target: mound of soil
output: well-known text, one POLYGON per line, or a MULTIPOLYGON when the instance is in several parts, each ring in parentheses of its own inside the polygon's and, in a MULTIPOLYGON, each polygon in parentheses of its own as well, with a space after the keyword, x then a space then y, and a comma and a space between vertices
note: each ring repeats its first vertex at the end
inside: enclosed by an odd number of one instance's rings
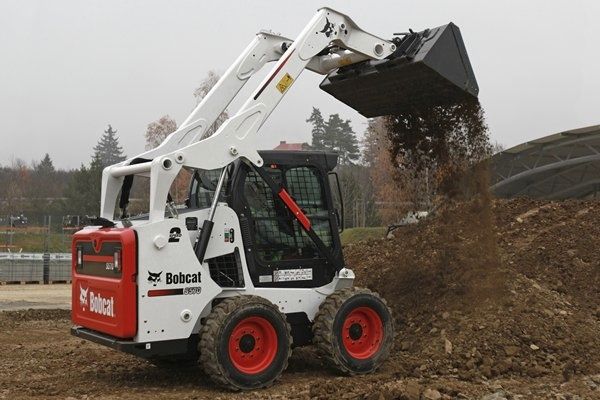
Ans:
POLYGON ((436 214, 419 224, 398 229, 392 234, 396 237, 348 245, 345 249, 346 262, 357 274, 357 286, 367 286, 384 296, 393 309, 398 322, 397 351, 392 357, 392 368, 399 373, 416 377, 452 376, 462 380, 521 377, 531 378, 548 377, 557 382, 568 381, 575 375, 599 374, 600 368, 600 290, 600 259, 598 251, 600 247, 600 203, 592 201, 549 202, 525 200, 496 200, 490 203, 483 197, 441 207, 436 214))

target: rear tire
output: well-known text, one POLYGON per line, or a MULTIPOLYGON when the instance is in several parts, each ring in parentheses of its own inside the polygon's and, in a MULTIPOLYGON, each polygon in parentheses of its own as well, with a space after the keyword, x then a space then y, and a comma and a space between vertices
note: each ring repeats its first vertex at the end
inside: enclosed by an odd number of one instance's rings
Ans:
POLYGON ((319 352, 330 366, 343 373, 352 375, 369 373, 375 371, 388 357, 393 347, 394 337, 394 325, 391 312, 386 303, 378 294, 367 289, 354 287, 340 290, 328 296, 320 307, 313 324, 314 342, 319 352))
POLYGON ((246 390, 267 387, 273 384, 287 367, 292 345, 291 329, 284 316, 277 307, 265 299, 257 296, 238 296, 225 299, 214 307, 201 329, 199 348, 201 365, 209 377, 217 384, 232 390, 246 390))

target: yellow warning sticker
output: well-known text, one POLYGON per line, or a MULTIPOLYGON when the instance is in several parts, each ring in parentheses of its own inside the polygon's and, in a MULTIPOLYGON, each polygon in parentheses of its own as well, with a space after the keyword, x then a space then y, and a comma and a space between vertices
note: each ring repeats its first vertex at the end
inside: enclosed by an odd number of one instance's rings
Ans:
POLYGON ((287 72, 280 80, 276 86, 279 91, 283 94, 292 84, 294 80, 287 72))

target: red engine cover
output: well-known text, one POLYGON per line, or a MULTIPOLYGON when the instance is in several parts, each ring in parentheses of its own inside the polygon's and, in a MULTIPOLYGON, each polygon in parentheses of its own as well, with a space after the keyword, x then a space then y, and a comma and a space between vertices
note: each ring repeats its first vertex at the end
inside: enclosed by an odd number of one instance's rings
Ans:
POLYGON ((120 338, 130 338, 136 335, 137 327, 137 291, 136 278, 137 270, 136 235, 134 230, 129 228, 104 228, 96 230, 83 230, 73 234, 72 249, 72 320, 74 324, 120 338))

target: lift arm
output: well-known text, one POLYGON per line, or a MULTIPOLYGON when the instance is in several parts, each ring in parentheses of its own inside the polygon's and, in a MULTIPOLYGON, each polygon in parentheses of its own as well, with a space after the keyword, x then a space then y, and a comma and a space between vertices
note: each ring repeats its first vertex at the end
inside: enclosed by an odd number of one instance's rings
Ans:
POLYGON ((101 216, 112 220, 116 200, 123 177, 132 174, 150 174, 150 222, 164 220, 164 206, 170 186, 181 168, 215 169, 224 167, 241 156, 260 168, 263 162, 257 151, 257 132, 305 68, 323 74, 340 67, 369 59, 380 60, 394 53, 396 44, 363 31, 348 16, 328 8, 321 8, 293 42, 276 35, 260 33, 224 75, 217 84, 180 127, 159 147, 134 158, 150 160, 134 165, 126 165, 133 160, 106 168, 103 173, 101 216), (197 141, 237 94, 251 75, 270 60, 279 60, 272 70, 237 113, 229 119, 210 137, 197 141), (254 61, 258 55, 261 61, 254 61))

